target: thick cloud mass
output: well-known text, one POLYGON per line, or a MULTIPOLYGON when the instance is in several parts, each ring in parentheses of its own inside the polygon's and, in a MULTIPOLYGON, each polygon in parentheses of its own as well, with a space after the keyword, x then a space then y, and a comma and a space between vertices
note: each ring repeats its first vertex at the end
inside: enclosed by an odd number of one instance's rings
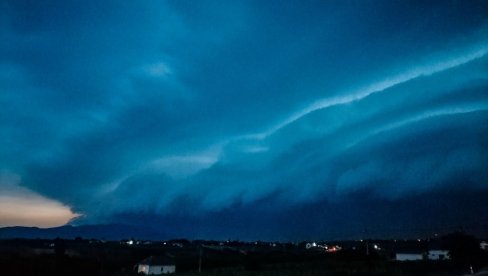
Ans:
POLYGON ((3 1, 0 10, 0 170, 20 177, 19 185, 72 207, 74 213, 83 214, 77 223, 151 223, 163 227, 169 235, 218 238, 350 238, 360 236, 366 227, 380 235, 414 235, 449 230, 460 225, 479 234, 486 234, 488 206, 481 196, 488 194, 488 2, 484 1, 381 1, 372 3, 364 1, 200 1, 129 2, 3 1), (433 222, 425 226, 425 217, 433 222))

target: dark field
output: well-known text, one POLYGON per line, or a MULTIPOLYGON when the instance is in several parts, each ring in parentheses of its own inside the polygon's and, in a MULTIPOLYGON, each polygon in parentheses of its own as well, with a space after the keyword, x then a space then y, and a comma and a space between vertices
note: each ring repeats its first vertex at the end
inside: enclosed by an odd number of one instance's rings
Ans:
POLYGON ((292 244, 293 243, 193 241, 182 240, 160 241, 135 241, 130 245, 124 242, 77 239, 73 240, 44 240, 40 239, 30 240, 22 239, 0 240, 0 267, 2 276, 21 275, 137 275, 136 263, 150 256, 170 256, 176 266, 177 275, 403 275, 458 275, 469 274, 471 266, 474 273, 482 273, 483 268, 488 266, 488 256, 487 252, 474 247, 474 241, 471 247, 466 239, 455 240, 443 245, 452 247, 451 260, 435 261, 429 260, 410 262, 399 262, 394 260, 395 253, 405 248, 427 248, 432 242, 427 240, 421 241, 340 241, 328 243, 340 246, 340 250, 328 252, 321 247, 306 248, 306 243, 292 244), (380 246, 380 250, 373 249, 373 245, 380 246), (198 271, 201 262, 201 272, 198 271))

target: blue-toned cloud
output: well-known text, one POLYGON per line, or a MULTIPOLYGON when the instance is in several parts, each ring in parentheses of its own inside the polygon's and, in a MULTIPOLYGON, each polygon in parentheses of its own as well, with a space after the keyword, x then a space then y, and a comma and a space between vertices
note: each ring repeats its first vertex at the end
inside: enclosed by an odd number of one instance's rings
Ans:
MULTIPOLYGON (((361 231, 365 205, 377 210, 384 206, 405 213, 405 206, 433 194, 450 210, 460 206, 452 202, 452 196, 461 190, 467 193, 485 193, 487 188, 488 145, 484 138, 488 133, 488 35, 487 4, 483 1, 458 2, 420 1, 366 3, 362 1, 289 1, 285 3, 276 1, 205 1, 201 2, 175 1, 134 3, 53 1, 48 4, 34 1, 4 1, 1 11, 0 60, 0 169, 20 176, 20 185, 71 207, 73 211, 84 215, 80 222, 131 222, 135 215, 163 223, 173 221, 173 228, 198 236, 188 226, 194 221, 206 236, 221 236, 242 224, 231 216, 242 216, 253 229, 266 220, 274 223, 265 237, 280 231, 286 221, 281 212, 289 212, 298 225, 282 231, 281 237, 303 236, 320 215, 309 210, 318 206, 349 206, 350 212, 324 212, 324 220, 361 231), (347 220, 358 220, 353 227, 347 220), (314 213, 309 220, 303 214, 314 213)), ((452 215, 438 224, 458 225, 459 216, 452 215)), ((331 233, 322 221, 314 233, 331 233)), ((484 205, 471 210, 475 215, 486 209, 484 205)), ((243 237, 252 237, 251 232, 242 230, 243 237)), ((413 226, 421 222, 409 216, 413 226)), ((379 214, 373 221, 382 221, 379 214)))

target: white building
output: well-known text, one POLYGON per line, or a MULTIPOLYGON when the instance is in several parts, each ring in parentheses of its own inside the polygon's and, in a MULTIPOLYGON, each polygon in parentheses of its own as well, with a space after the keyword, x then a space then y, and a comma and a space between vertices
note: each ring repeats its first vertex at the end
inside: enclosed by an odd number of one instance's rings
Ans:
POLYGON ((146 275, 155 275, 168 274, 175 273, 176 269, 175 263, 169 258, 165 256, 151 256, 138 263, 137 268, 137 273, 142 273, 146 275))
POLYGON ((395 258, 396 261, 416 261, 423 260, 424 258, 424 254, 422 253, 396 253, 395 258))
POLYGON ((481 243, 480 241, 480 248, 483 250, 488 250, 488 243, 486 241, 482 241, 481 243))
POLYGON ((427 258, 430 260, 446 260, 450 259, 449 252, 448 250, 429 250, 428 253, 427 258))
POLYGON ((435 249, 437 250, 419 251, 412 251, 402 252, 396 253, 395 258, 396 261, 410 261, 431 260, 437 261, 442 260, 446 260, 450 259, 449 252, 448 250, 441 250, 435 249))

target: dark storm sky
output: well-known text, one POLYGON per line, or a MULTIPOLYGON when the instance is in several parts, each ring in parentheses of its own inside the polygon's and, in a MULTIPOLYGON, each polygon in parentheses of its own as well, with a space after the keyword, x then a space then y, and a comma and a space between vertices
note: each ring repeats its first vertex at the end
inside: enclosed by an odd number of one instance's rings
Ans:
MULTIPOLYGON (((363 236, 366 230, 372 235, 423 235, 462 227, 482 235, 488 230, 488 67, 488 1, 20 1, 2 1, 0 9, 0 207, 0 226, 20 224, 10 209, 52 206, 45 214, 48 220, 50 212, 64 212, 57 225, 76 215, 81 215, 74 223, 117 223, 150 225, 173 235, 192 237, 256 239, 351 238, 363 236)), ((23 220, 24 225, 41 225, 35 213, 23 220)))

